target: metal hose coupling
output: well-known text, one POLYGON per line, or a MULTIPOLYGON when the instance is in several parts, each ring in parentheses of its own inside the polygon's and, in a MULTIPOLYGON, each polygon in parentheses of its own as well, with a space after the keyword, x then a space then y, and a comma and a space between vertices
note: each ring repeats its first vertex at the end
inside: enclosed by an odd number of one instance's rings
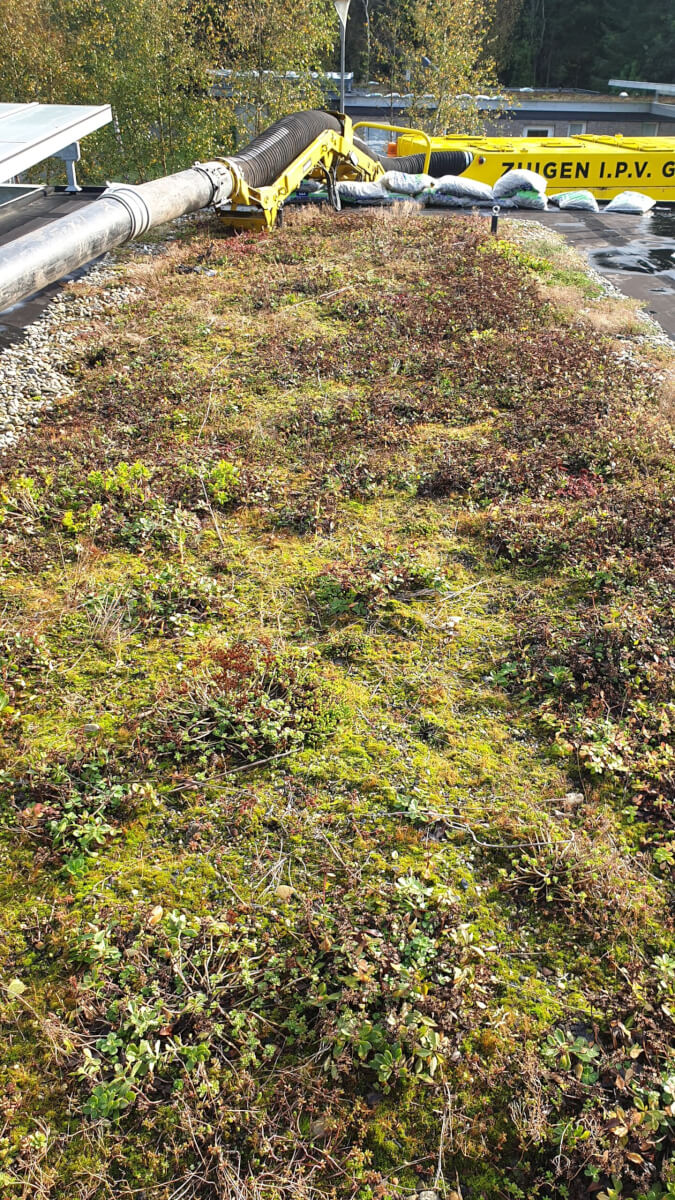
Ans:
POLYGON ((130 218, 130 231, 125 241, 133 240, 147 231, 151 223, 151 213, 139 187, 134 185, 110 182, 102 195, 101 199, 115 201, 123 206, 130 218))
POLYGON ((229 198, 233 190, 233 170, 227 159, 219 159, 206 162, 195 162, 192 169, 204 175, 208 180, 212 188, 212 195, 209 202, 217 207, 229 198))

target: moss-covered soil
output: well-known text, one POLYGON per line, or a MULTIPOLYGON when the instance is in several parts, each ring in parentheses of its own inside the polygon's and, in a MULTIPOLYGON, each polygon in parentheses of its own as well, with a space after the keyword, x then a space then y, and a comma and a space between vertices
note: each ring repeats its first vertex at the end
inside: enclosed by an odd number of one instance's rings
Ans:
POLYGON ((208 224, 186 225, 158 257, 120 259, 118 278, 142 285, 137 300, 87 331, 71 364, 73 391, 5 464, 2 492, 1 717, 0 1196, 30 1200, 312 1200, 396 1198, 424 1186, 461 1199, 675 1196, 674 685, 673 439, 664 399, 666 361, 641 361, 637 341, 597 333, 603 298, 567 255, 489 238, 481 220, 432 220, 405 213, 300 214, 272 236, 222 237, 208 224))

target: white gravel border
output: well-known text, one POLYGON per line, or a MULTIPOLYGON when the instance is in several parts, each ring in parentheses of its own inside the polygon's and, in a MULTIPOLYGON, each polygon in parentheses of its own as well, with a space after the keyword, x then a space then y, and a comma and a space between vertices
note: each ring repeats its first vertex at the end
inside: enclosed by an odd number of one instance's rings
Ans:
MULTIPOLYGON (((138 286, 109 287, 99 295, 84 297, 59 293, 47 305, 42 313, 25 331, 21 339, 0 352, 0 453, 5 453, 15 445, 30 427, 38 424, 41 412, 50 411, 56 401, 66 398, 73 393, 73 384, 62 368, 72 359, 79 335, 91 320, 119 307, 143 292, 138 286)), ((86 273, 87 284, 105 286, 115 278, 116 273, 111 258, 107 257, 86 273)))

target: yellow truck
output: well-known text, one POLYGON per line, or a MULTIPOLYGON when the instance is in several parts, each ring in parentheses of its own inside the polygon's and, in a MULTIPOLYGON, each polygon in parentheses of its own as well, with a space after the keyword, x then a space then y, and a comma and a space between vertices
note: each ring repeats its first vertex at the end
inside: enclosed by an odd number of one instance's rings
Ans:
MULTIPOLYGON (((528 168, 544 176, 548 182, 548 195, 561 191, 584 188, 600 200, 609 200, 624 190, 639 191, 659 201, 675 204, 675 138, 648 137, 636 139, 616 135, 558 138, 491 138, 451 136, 431 137, 431 151, 469 150, 474 158, 462 175, 492 185, 503 175, 514 168, 528 168)), ((412 131, 398 137, 397 156, 423 152, 428 147, 416 132, 412 131)))

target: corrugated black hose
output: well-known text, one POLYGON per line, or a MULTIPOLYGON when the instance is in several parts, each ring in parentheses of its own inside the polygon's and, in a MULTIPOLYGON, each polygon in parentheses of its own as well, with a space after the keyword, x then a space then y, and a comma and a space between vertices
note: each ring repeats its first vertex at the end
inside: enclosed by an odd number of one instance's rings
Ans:
MULTIPOLYGON (((434 178, 439 178, 447 174, 460 175, 471 163, 474 155, 469 151, 442 151, 432 152, 427 173, 434 178)), ((386 171, 393 170, 400 171, 406 174, 417 174, 423 172, 425 157, 423 153, 399 157, 393 157, 380 155, 359 138, 355 136, 354 143, 359 149, 381 164, 386 171)))
POLYGON ((292 114, 278 121, 253 140, 246 148, 231 159, 239 169, 246 183, 255 188, 271 185, 286 168, 319 136, 327 129, 340 131, 342 127, 338 118, 329 113, 319 110, 308 110, 292 114))
MULTIPOLYGON (((339 131, 342 127, 339 118, 323 110, 309 110, 288 115, 257 136, 243 151, 231 157, 249 186, 257 188, 270 185, 311 143, 327 129, 339 131)), ((359 138, 354 138, 355 145, 364 153, 382 165, 385 170, 397 170, 409 174, 421 173, 424 166, 424 153, 395 158, 380 155, 359 138)), ((432 152, 428 173, 436 178, 446 174, 460 174, 473 161, 470 151, 432 152)))

